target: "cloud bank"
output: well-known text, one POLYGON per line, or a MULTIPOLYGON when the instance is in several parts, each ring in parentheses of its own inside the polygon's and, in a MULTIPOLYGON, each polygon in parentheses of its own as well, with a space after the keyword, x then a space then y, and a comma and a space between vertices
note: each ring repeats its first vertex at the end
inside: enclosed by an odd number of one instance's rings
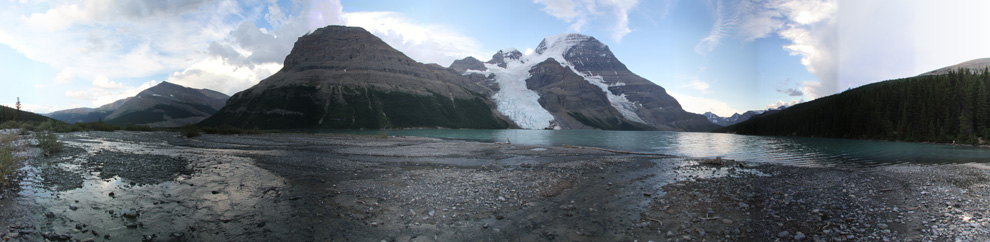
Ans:
POLYGON ((576 32, 581 32, 590 21, 594 21, 601 17, 605 18, 612 23, 608 31, 611 32, 611 38, 618 43, 626 35, 632 32, 629 26, 629 12, 638 5, 639 0, 534 0, 533 2, 544 6, 543 11, 550 15, 570 24, 570 30, 576 32))

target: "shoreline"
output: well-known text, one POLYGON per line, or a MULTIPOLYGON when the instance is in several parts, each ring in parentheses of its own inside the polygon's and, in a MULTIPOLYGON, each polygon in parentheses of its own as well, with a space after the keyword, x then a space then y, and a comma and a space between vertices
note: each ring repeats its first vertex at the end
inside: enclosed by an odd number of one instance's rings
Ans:
POLYGON ((478 241, 530 240, 786 240, 870 241, 983 240, 990 239, 990 206, 990 167, 982 164, 898 165, 869 168, 806 167, 727 161, 719 165, 696 158, 621 154, 598 150, 475 142, 417 137, 387 137, 334 134, 257 134, 230 136, 208 135, 185 140, 172 132, 139 132, 119 131, 62 133, 67 150, 51 158, 36 156, 27 161, 27 175, 18 191, 5 190, 0 201, 0 226, 9 226, 0 235, 14 241, 67 238, 98 241, 267 240, 478 241))

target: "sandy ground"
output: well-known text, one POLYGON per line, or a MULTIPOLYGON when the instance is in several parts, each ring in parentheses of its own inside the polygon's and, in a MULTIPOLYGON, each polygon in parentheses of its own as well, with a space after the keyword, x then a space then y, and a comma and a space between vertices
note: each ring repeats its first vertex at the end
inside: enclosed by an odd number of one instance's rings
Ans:
POLYGON ((983 164, 917 166, 907 165, 852 169, 795 167, 726 161, 716 164, 692 158, 620 154, 594 150, 456 141, 411 137, 390 137, 325 134, 273 134, 234 136, 209 135, 188 139, 166 132, 117 132, 62 133, 68 149, 51 158, 29 155, 20 186, 0 192, 0 239, 18 241, 58 240, 127 241, 409 241, 689 241, 883 241, 984 241, 990 239, 989 167, 983 164))

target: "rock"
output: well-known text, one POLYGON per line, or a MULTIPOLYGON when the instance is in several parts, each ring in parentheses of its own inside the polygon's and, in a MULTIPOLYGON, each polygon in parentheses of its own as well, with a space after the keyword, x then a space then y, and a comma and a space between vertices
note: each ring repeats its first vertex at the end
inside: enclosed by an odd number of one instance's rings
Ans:
POLYGON ((107 195, 110 197, 115 197, 115 193, 113 192, 111 192, 107 195))
POLYGON ((739 207, 745 209, 751 207, 748 204, 741 202, 739 203, 739 207))
POLYGON ((506 200, 503 196, 499 196, 497 199, 501 201, 506 201, 506 200))
POLYGON ((787 231, 784 231, 780 232, 776 235, 780 238, 786 238, 790 236, 790 233, 787 231))
POLYGON ((796 232, 795 236, 794 234, 794 239, 799 241, 804 239, 807 237, 801 232, 796 232))
POLYGON ((722 219, 721 222, 725 224, 733 224, 734 222, 733 220, 727 219, 722 219))
POLYGON ((125 226, 128 228, 137 228, 138 226, 138 224, 133 222, 130 222, 125 224, 125 226))
POLYGON ((76 206, 70 205, 69 208, 71 210, 76 210, 79 208, 76 206))
POLYGON ((127 218, 135 218, 139 216, 139 213, 135 210, 130 210, 128 211, 123 213, 123 216, 127 218))
POLYGON ((888 227, 888 225, 883 223, 879 223, 881 224, 877 224, 877 227, 881 229, 887 229, 888 227))
POLYGON ((482 225, 483 229, 485 229, 489 228, 490 225, 487 223, 486 223, 482 225))
POLYGON ((650 197, 653 195, 650 193, 645 193, 645 192, 642 194, 646 197, 650 197))
POLYGON ((55 214, 53 212, 49 211, 50 212, 46 212, 45 215, 48 218, 54 218, 55 216, 55 214))

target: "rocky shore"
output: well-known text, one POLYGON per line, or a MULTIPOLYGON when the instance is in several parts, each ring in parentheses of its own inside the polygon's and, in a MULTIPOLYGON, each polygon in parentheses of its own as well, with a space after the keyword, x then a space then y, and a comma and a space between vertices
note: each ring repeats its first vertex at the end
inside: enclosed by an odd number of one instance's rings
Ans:
POLYGON ((622 154, 599 150, 467 142, 414 137, 359 136, 334 134, 271 134, 232 136, 207 135, 189 139, 167 132, 117 132, 62 133, 67 149, 53 157, 29 156, 20 187, 0 192, 0 239, 7 241, 328 241, 603 241, 947 241, 984 241, 990 239, 990 167, 984 164, 906 165, 865 168, 800 167, 678 157, 622 154))

